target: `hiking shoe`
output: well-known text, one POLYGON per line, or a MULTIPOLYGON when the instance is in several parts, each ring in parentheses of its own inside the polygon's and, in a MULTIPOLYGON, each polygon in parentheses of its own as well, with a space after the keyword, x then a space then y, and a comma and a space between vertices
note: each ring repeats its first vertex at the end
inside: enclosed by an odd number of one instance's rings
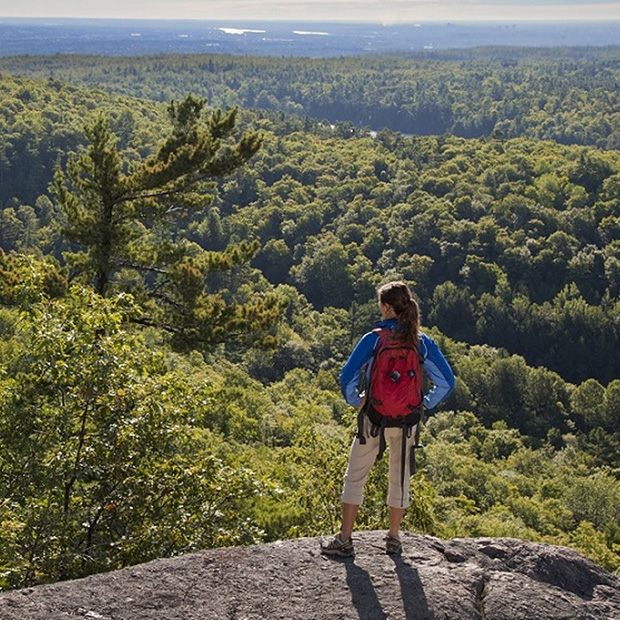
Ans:
POLYGON ((339 533, 326 545, 321 544, 321 554, 344 557, 353 557, 355 554, 351 538, 345 541, 344 542, 341 538, 339 533))
POLYGON ((402 544, 400 539, 393 537, 388 534, 385 538, 385 545, 386 553, 392 555, 402 554, 402 544))

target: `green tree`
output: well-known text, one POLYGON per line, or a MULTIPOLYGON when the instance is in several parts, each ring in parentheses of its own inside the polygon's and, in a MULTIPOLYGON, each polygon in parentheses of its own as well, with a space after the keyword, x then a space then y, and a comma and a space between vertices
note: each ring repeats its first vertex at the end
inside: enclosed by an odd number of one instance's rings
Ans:
POLYGON ((262 485, 246 467, 230 460, 216 435, 197 427, 192 418, 198 417, 202 406, 196 386, 182 374, 168 368, 165 350, 152 351, 139 332, 126 330, 128 316, 139 311, 128 294, 101 297, 89 289, 74 285, 67 294, 53 301, 41 300, 23 312, 11 349, 5 349, 0 384, 0 505, 0 586, 16 586, 69 578, 156 558, 180 550, 259 541, 263 534, 249 516, 252 510, 244 504, 263 493, 262 485))
POLYGON ((584 187, 587 192, 597 194, 603 186, 605 180, 612 175, 614 171, 607 161, 599 156, 586 152, 582 152, 571 173, 571 181, 584 187))
POLYGON ((617 433, 620 426, 620 379, 615 379, 609 383, 606 389, 603 403, 604 421, 606 428, 617 433))
POLYGON ((272 283, 282 283, 288 280, 290 276, 290 269, 293 264, 293 260, 291 252, 286 243, 281 239, 270 239, 261 249, 254 260, 254 263, 272 283))
POLYGON ((213 271, 230 269, 248 260, 256 251, 257 243, 241 242, 221 252, 208 251, 180 236, 172 224, 204 209, 209 201, 208 192, 213 189, 213 179, 230 173, 248 161, 260 147, 261 139, 257 133, 246 132, 237 140, 232 139, 237 111, 205 110, 205 101, 190 95, 178 103, 173 101, 167 108, 172 131, 155 153, 137 162, 124 162, 107 119, 101 116, 85 130, 90 143, 85 151, 69 158, 65 172, 58 169, 54 177, 53 188, 61 210, 65 236, 82 250, 66 253, 71 270, 91 284, 99 294, 106 295, 113 285, 126 289, 128 281, 145 311, 137 320, 149 325, 159 325, 171 332, 179 345, 202 344, 207 347, 237 332, 262 332, 279 317, 283 304, 273 295, 244 305, 235 304, 209 291, 208 274, 213 271), (136 291, 131 273, 140 275, 140 285, 136 291))
POLYGON ((458 287, 452 282, 448 281, 441 284, 434 289, 431 308, 429 314, 429 319, 442 330, 453 335, 453 337, 467 341, 473 339, 475 328, 474 312, 471 295, 468 291, 458 287))
POLYGON ((343 246, 341 242, 331 234, 312 239, 300 264, 295 266, 291 271, 293 279, 298 284, 301 291, 315 306, 321 309, 327 306, 348 307, 353 299, 355 291, 355 283, 348 266, 357 254, 353 245, 343 246))
POLYGON ((571 509, 576 523, 586 520, 592 523, 601 531, 609 530, 618 526, 617 518, 620 511, 620 481, 603 472, 598 472, 588 477, 572 476, 568 479, 564 497, 567 505, 571 509))
POLYGON ((571 395, 570 400, 571 408, 573 415, 578 421, 585 422, 585 428, 591 428, 604 425, 605 415, 605 405, 604 401, 606 392, 605 388, 595 379, 588 379, 575 388, 571 395))

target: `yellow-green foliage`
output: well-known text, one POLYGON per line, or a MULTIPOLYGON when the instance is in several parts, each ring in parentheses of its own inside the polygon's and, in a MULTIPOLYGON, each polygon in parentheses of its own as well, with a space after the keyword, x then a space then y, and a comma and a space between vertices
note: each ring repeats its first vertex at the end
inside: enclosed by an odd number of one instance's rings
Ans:
MULTIPOLYGON (((339 526, 339 496, 356 414, 343 403, 337 373, 354 344, 378 316, 374 287, 389 278, 410 280, 422 305, 424 328, 446 353, 459 378, 454 397, 425 425, 406 528, 440 536, 514 536, 572 546, 613 571, 620 565, 619 417, 620 413, 618 294, 620 290, 619 153, 522 138, 474 140, 445 136, 406 137, 383 130, 373 138, 347 124, 331 127, 309 119, 240 113, 239 125, 264 134, 264 144, 249 165, 191 189, 174 174, 192 167, 210 148, 194 97, 171 107, 172 121, 164 135, 165 107, 60 84, 0 78, 0 164, 4 169, 0 231, 0 347, 0 587, 11 587, 73 577, 198 548, 331 533, 339 526), (111 239, 119 252, 110 254, 109 286, 97 286, 96 267, 103 265, 97 215, 102 186, 121 192, 159 185, 188 191, 165 203, 129 196, 111 239), (65 213, 44 193, 57 158, 67 174, 56 183, 65 213), (72 219, 78 247, 63 236, 72 219), (97 107, 108 118, 92 125, 97 107), (82 132, 83 119, 89 124, 90 146, 82 132)), ((362 528, 386 527, 386 459, 373 468, 358 524, 362 528)), ((204 111, 216 142, 229 131, 235 116, 204 111)), ((527 117, 530 136, 561 103, 550 97, 539 112, 527 117)), ((226 151, 224 160, 212 160, 214 174, 240 155, 226 151)), ((483 87, 500 94, 492 79, 483 87)), ((233 151, 242 138, 232 132, 233 151)))

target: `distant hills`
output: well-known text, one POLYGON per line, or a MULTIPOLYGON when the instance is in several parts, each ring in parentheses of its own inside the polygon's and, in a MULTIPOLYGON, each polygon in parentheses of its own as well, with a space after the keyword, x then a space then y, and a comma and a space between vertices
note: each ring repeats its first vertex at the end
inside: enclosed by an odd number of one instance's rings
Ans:
POLYGON ((537 47, 578 46, 606 46, 620 44, 620 30, 617 22, 587 23, 428 23, 389 25, 374 24, 213 21, 191 20, 144 20, 60 19, 49 18, 25 19, 0 17, 0 56, 28 54, 51 54, 62 53, 112 55, 136 55, 160 53, 184 53, 213 52, 233 54, 322 57, 399 52, 431 53, 435 50, 499 45, 537 47))

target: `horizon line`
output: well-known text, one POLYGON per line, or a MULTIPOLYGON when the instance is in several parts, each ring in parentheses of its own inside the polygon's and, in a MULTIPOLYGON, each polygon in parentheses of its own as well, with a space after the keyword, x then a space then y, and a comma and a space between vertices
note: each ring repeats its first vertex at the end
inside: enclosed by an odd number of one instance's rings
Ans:
POLYGON ((194 22, 225 23, 236 22, 253 23, 330 24, 373 25, 385 27, 392 26, 401 26, 421 24, 486 24, 490 23, 503 24, 555 24, 578 23, 601 24, 620 23, 620 18, 615 17, 606 19, 599 17, 590 19, 586 17, 557 19, 556 18, 520 19, 485 18, 471 19, 458 18, 450 19, 426 19, 398 21, 386 20, 353 20, 333 18, 324 20, 312 19, 301 19, 297 20, 287 19, 241 18, 236 17, 217 19, 210 19, 198 17, 177 18, 171 17, 147 17, 93 16, 6 16, 0 15, 0 20, 27 20, 108 21, 175 22, 194 22))

